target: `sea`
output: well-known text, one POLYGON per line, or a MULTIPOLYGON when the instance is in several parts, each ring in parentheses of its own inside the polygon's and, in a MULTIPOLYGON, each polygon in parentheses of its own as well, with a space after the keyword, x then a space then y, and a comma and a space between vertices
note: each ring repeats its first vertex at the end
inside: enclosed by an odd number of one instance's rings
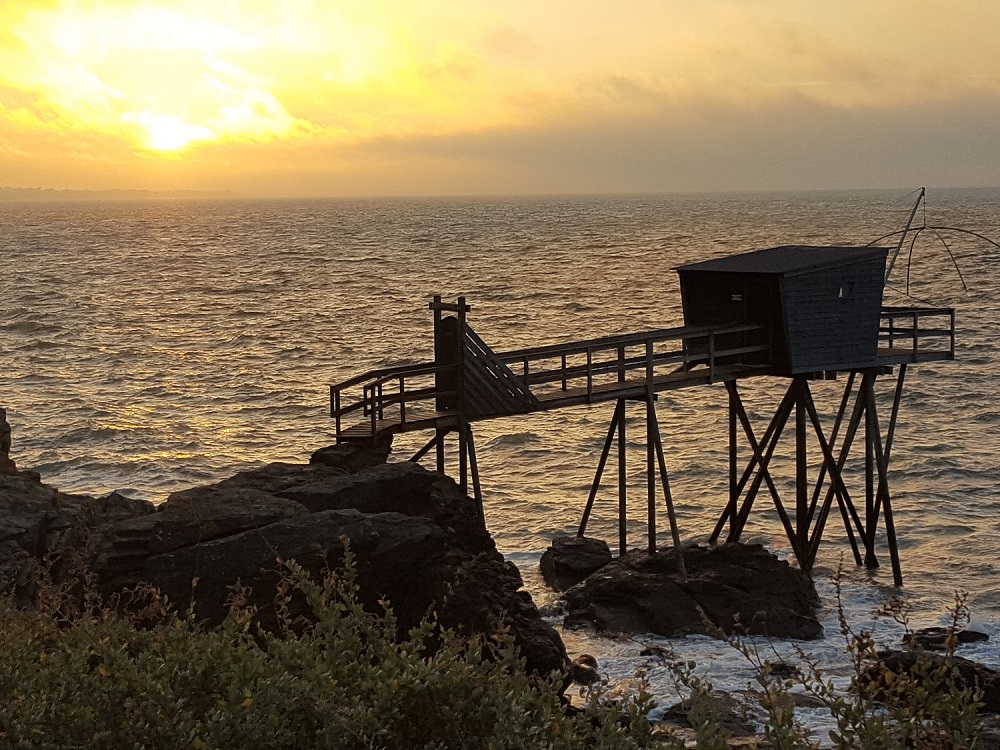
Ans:
MULTIPOLYGON (((497 351, 683 324, 676 265, 777 245, 868 244, 903 228, 917 194, 900 190, 593 196, 244 200, 62 201, 0 204, 0 401, 13 428, 13 459, 63 491, 100 495, 116 490, 158 502, 175 490, 220 480, 242 469, 275 461, 304 462, 313 450, 333 442, 327 386, 373 368, 432 360, 432 295, 468 299, 472 327, 497 351)), ((825 638, 809 643, 752 642, 768 658, 813 659, 836 682, 850 678, 837 612, 838 599, 852 628, 873 629, 881 643, 897 646, 904 626, 874 613, 897 601, 912 611, 909 628, 945 623, 957 596, 964 597, 972 622, 990 641, 962 647, 961 654, 1000 668, 1000 409, 997 398, 1000 247, 1000 189, 930 189, 913 225, 926 228, 904 244, 886 289, 885 304, 954 306, 957 318, 956 360, 909 368, 889 471, 905 586, 896 589, 880 537, 881 569, 856 568, 838 518, 831 518, 813 574, 821 597, 825 638)), ((531 595, 558 621, 558 596, 541 581, 537 563, 554 536, 576 532, 614 405, 598 405, 476 423, 475 429, 487 524, 502 552, 519 566, 531 595)), ((686 542, 705 542, 727 499, 727 396, 722 384, 664 393, 657 407, 681 535, 686 542)), ((627 687, 643 674, 663 706, 677 699, 668 669, 639 655, 646 645, 657 644, 697 663, 699 674, 722 690, 744 690, 753 679, 753 666, 731 646, 700 636, 667 642, 649 635, 622 639, 564 631, 570 653, 593 652, 610 683, 627 687)), ((645 529, 645 464, 640 427, 629 444, 630 539, 641 546, 645 529)), ((766 494, 759 497, 743 540, 762 543, 789 559, 788 543, 766 494)), ((759 436, 784 391, 778 379, 755 379, 743 388, 749 413, 759 436)), ((617 490, 609 470, 587 532, 617 546, 617 490)), ((823 418, 832 420, 844 379, 813 384, 823 418)), ((407 460, 424 436, 398 437, 392 460, 407 460)), ((804 720, 823 735, 823 713, 804 711, 804 720)), ((660 518, 661 544, 670 544, 666 518, 660 518)), ((638 405, 629 423, 644 424, 638 405)), ((898 234, 877 243, 894 248, 898 234)))

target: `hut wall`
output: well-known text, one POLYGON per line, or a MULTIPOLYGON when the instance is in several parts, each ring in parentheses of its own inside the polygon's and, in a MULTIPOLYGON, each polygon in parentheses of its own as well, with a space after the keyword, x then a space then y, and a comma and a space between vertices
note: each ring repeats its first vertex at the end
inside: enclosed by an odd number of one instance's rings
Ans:
MULTIPOLYGON (((762 325, 766 328, 765 338, 772 348, 771 354, 754 355, 741 359, 745 363, 768 361, 787 364, 787 355, 781 319, 782 313, 779 279, 775 275, 759 274, 682 271, 680 275, 685 325, 698 327, 731 325, 748 323, 762 325)), ((731 334, 728 340, 716 342, 719 347, 738 346, 750 343, 760 343, 759 334, 752 334, 753 342, 747 339, 748 334, 731 334)))
POLYGON ((876 257, 783 278, 781 293, 787 340, 788 374, 869 366, 876 363, 884 264, 884 258, 876 257))

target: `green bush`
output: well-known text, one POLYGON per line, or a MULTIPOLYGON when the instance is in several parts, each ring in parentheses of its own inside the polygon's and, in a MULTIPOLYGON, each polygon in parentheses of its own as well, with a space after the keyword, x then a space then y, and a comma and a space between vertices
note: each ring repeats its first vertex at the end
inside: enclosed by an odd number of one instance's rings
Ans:
MULTIPOLYGON (((953 665, 959 625, 968 617, 964 594, 958 593, 951 610, 945 653, 941 656, 919 654, 911 670, 894 672, 884 664, 871 631, 853 629, 846 618, 841 597, 841 577, 839 571, 835 579, 838 621, 851 666, 849 683, 839 688, 803 650, 795 649, 802 665, 793 676, 778 676, 771 663, 751 641, 713 629, 715 636, 726 640, 753 665, 759 701, 765 717, 759 736, 772 750, 814 750, 822 746, 796 718, 793 691, 805 692, 829 711, 834 727, 823 745, 841 750, 975 750, 982 747, 982 723, 978 712, 982 695, 979 686, 965 682, 953 665)), ((678 688, 687 693, 688 719, 698 734, 694 747, 698 750, 724 750, 729 738, 720 727, 720 717, 713 698, 711 683, 697 675, 695 666, 667 652, 660 657, 670 671, 678 688)), ((876 614, 893 618, 909 632, 909 607, 895 600, 876 614)), ((771 649, 779 664, 782 658, 771 649)))
POLYGON ((115 614, 115 607, 95 607, 92 597, 64 589, 43 589, 34 612, 19 611, 8 603, 0 605, 0 748, 196 748, 406 748, 634 748, 650 735, 644 707, 610 707, 596 701, 579 714, 567 714, 556 675, 548 682, 528 675, 509 635, 499 634, 491 640, 459 638, 425 622, 398 643, 392 611, 371 615, 357 603, 353 569, 317 582, 291 562, 277 594, 284 632, 259 633, 239 591, 234 593, 231 615, 220 629, 202 629, 191 614, 177 615, 154 590, 135 592, 129 617, 115 614), (308 606, 308 619, 292 619, 304 601, 308 606))
MULTIPOLYGON (((584 690, 585 708, 569 711, 560 693, 561 675, 544 680, 528 675, 508 633, 489 638, 460 638, 427 620, 400 642, 391 608, 374 615, 360 606, 350 555, 346 570, 316 581, 291 561, 277 592, 280 632, 260 632, 245 591, 233 591, 229 617, 219 629, 202 628, 192 613, 176 613, 155 589, 140 589, 117 601, 99 602, 91 583, 36 586, 32 612, 0 600, 0 749, 117 748, 249 748, 296 748, 473 749, 695 747, 701 750, 724 750, 728 742, 710 686, 692 662, 665 659, 689 707, 688 717, 697 734, 692 740, 651 725, 646 716, 654 704, 644 685, 630 699, 613 701, 602 688, 584 690)), ((730 642, 755 664, 761 705, 767 717, 760 732, 761 745, 779 750, 804 750, 818 745, 795 717, 792 689, 804 689, 828 707, 836 726, 827 743, 841 750, 952 749, 979 747, 978 691, 956 679, 946 659, 897 676, 880 664, 870 632, 852 632, 839 606, 841 627, 854 670, 847 689, 838 688, 802 653, 805 670, 796 678, 778 678, 754 647, 735 637, 730 642)), ((964 607, 956 602, 953 630, 964 607)))

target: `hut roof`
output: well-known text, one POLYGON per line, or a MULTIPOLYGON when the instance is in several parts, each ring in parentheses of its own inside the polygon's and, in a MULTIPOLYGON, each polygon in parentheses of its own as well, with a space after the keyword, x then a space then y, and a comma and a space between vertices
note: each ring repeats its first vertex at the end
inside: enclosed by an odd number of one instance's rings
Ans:
POLYGON ((676 271, 709 271, 714 272, 792 275, 880 256, 884 258, 888 251, 880 247, 818 246, 789 245, 759 250, 690 264, 677 267, 676 271))

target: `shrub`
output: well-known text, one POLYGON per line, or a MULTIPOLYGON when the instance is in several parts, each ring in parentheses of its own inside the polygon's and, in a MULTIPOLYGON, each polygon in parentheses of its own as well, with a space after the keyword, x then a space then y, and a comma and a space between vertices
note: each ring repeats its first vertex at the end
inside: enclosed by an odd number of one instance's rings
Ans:
POLYGON ((392 610, 371 614, 358 605, 353 567, 316 581, 290 561, 277 594, 283 632, 260 633, 242 591, 234 592, 230 616, 218 630, 201 628, 191 613, 175 613, 155 590, 132 592, 132 615, 117 615, 114 607, 93 607, 94 599, 43 589, 36 611, 17 610, 8 601, 0 606, 0 748, 196 748, 339 748, 634 748, 650 735, 644 709, 628 713, 596 701, 579 714, 568 714, 560 695, 561 679, 541 680, 528 675, 510 637, 502 632, 489 640, 460 638, 425 621, 399 642, 392 610), (308 605, 308 618, 291 618, 303 599, 308 605))

